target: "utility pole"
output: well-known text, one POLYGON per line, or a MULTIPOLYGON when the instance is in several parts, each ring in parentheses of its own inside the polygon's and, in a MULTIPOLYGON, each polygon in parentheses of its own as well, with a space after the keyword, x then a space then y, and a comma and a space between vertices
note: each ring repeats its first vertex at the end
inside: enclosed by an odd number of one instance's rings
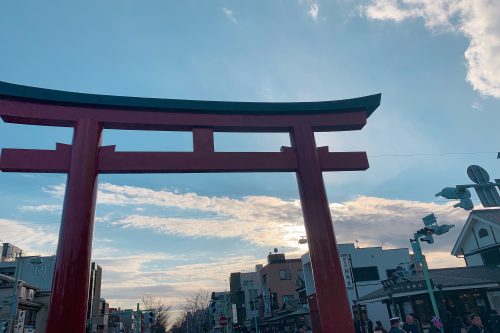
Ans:
POLYGON ((9 327, 8 331, 9 333, 13 333, 14 331, 14 322, 16 318, 18 302, 18 287, 22 261, 21 262, 22 258, 20 255, 16 257, 16 259, 15 274, 12 295, 10 313, 9 327))
MULTIPOLYGON (((359 299, 359 295, 358 291, 357 284, 353 271, 353 267, 351 254, 349 252, 348 256, 349 268, 350 272, 353 282, 356 296, 356 300, 359 299)), ((358 319, 361 323, 362 322, 361 305, 356 301, 354 301, 355 306, 356 305, 358 315, 358 319)))

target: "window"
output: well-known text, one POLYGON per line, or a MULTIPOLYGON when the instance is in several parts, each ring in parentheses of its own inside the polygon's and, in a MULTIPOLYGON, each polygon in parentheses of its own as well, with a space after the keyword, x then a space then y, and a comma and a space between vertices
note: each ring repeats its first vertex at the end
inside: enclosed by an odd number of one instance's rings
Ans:
POLYGON ((499 266, 500 264, 500 248, 495 248, 482 252, 481 255, 485 266, 499 266))
POLYGON ((284 303, 288 301, 294 300, 294 295, 283 295, 282 298, 282 302, 284 303))
POLYGON ((396 269, 388 269, 386 270, 387 278, 391 278, 394 274, 396 271, 396 269))
POLYGON ((290 269, 285 269, 287 270, 280 270, 279 275, 280 273, 280 280, 291 280, 291 273, 290 269))
POLYGON ((483 238, 488 236, 489 235, 487 230, 485 228, 481 228, 478 233, 479 238, 483 238))
POLYGON ((371 281, 375 281, 380 280, 379 274, 377 266, 370 266, 368 267, 359 267, 353 268, 354 281, 358 282, 371 281))

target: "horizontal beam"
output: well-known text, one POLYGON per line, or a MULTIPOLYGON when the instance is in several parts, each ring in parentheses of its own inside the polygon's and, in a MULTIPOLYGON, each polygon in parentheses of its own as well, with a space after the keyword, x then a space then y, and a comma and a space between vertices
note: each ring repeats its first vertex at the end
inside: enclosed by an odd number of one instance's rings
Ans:
MULTIPOLYGON (((98 172, 103 174, 126 173, 195 173, 228 172, 293 172, 297 171, 296 153, 291 149, 280 152, 211 152, 207 151, 197 152, 116 152, 114 146, 100 147, 98 162, 98 172)), ((0 170, 4 172, 68 173, 71 150, 71 146, 58 144, 56 150, 3 149, 0 159, 0 170)), ((344 171, 367 170, 368 162, 365 152, 329 152, 323 149, 317 149, 322 171, 344 171)))
POLYGON ((331 114, 266 115, 222 114, 210 114, 178 112, 156 112, 140 110, 126 110, 85 106, 55 105, 14 100, 0 100, 0 115, 5 122, 22 124, 73 127, 78 119, 83 118, 95 119, 102 123, 104 128, 113 129, 140 130, 190 131, 196 128, 209 128, 217 132, 289 132, 292 127, 307 124, 315 131, 336 131, 359 130, 366 124, 367 112, 362 109, 357 109, 331 114))
POLYGON ((44 150, 22 149, 2 149, 0 157, 0 170, 4 172, 26 172, 49 173, 68 173, 71 155, 71 145, 56 143, 56 150, 44 150))

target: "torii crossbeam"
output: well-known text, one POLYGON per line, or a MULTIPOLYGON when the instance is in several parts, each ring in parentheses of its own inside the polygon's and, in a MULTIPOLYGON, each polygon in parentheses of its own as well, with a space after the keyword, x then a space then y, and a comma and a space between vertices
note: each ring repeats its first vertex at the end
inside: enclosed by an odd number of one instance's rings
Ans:
POLYGON ((353 333, 354 329, 322 174, 323 171, 343 171, 366 170, 369 164, 365 152, 329 152, 327 147, 316 147, 314 132, 358 130, 365 125, 367 119, 380 103, 380 94, 346 100, 304 103, 260 103, 196 101, 109 96, 74 93, 29 87, 0 82, 0 115, 5 122, 21 124, 74 127, 72 145, 57 144, 55 150, 1 149, 0 170, 4 172, 68 173, 47 328, 47 333, 84 333, 88 300, 88 290, 97 183, 99 173, 191 173, 224 172, 296 172, 315 284, 320 320, 313 323, 314 331, 326 333, 339 332, 353 333), (114 146, 101 146, 102 129, 173 131, 191 131, 193 135, 193 152, 116 152, 114 146), (282 147, 281 152, 215 152, 214 147, 214 132, 288 132, 292 143, 291 147, 282 147))

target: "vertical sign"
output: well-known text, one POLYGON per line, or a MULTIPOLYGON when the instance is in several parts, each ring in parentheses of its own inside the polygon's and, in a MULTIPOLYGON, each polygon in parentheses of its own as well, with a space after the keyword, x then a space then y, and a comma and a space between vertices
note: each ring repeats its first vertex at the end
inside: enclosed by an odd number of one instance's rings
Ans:
POLYGON ((26 311, 24 310, 20 310, 18 316, 17 327, 16 325, 15 333, 23 333, 24 331, 24 327, 25 317, 26 311))
POLYGON ((232 317, 233 315, 232 322, 233 324, 237 324, 238 323, 238 319, 237 306, 236 304, 232 304, 232 317))
POLYGON ((340 256, 342 269, 346 288, 351 289, 354 287, 352 274, 351 273, 349 261, 349 254, 341 254, 340 256))

